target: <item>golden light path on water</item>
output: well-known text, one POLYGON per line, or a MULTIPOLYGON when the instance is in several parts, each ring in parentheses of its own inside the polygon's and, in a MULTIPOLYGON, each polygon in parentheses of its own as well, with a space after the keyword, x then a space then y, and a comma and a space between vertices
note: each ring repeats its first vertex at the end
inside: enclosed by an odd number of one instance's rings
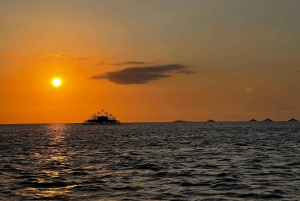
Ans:
POLYGON ((48 198, 62 197, 70 192, 70 188, 76 187, 76 185, 68 185, 64 184, 64 179, 62 175, 71 171, 68 167, 69 166, 68 157, 70 155, 72 155, 72 152, 66 152, 66 146, 65 138, 67 134, 65 132, 68 126, 64 124, 48 124, 44 126, 45 136, 44 143, 42 146, 44 152, 37 152, 33 154, 33 157, 37 159, 37 166, 41 167, 36 174, 39 177, 36 179, 37 185, 34 187, 29 187, 24 191, 22 196, 28 196, 48 198))

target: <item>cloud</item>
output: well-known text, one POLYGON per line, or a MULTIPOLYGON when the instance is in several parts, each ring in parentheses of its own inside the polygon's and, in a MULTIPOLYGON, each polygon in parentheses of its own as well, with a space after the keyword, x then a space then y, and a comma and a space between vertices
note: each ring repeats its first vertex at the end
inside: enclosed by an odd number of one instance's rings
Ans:
POLYGON ((144 65, 154 63, 152 62, 148 62, 134 61, 127 61, 129 62, 125 62, 115 63, 112 65, 117 66, 132 65, 144 65))
POLYGON ((94 56, 90 57, 81 57, 74 55, 68 55, 65 53, 60 53, 58 54, 51 54, 39 57, 37 58, 46 59, 56 59, 61 58, 68 57, 72 60, 88 60, 95 59, 99 57, 104 57, 110 55, 110 53, 103 53, 95 54, 94 56))
POLYGON ((73 60, 80 60, 78 61, 82 60, 80 61, 89 60, 96 59, 100 57, 104 57, 110 55, 110 53, 100 53, 96 54, 94 56, 90 57, 79 57, 75 56, 74 55, 73 60))
POLYGON ((122 70, 113 72, 107 72, 103 74, 99 74, 95 75, 89 78, 96 80, 101 79, 106 79, 117 84, 146 84, 147 82, 163 78, 170 77, 172 73, 186 74, 194 74, 195 72, 187 70, 186 69, 187 67, 182 65, 176 64, 171 64, 169 65, 156 66, 144 67, 136 67, 126 68, 122 70))
POLYGON ((9 54, 5 54, 1 56, 8 57, 13 57, 24 56, 24 54, 14 53, 7 53, 9 54))
POLYGON ((104 59, 99 61, 97 64, 98 65, 105 65, 120 66, 135 65, 144 65, 154 63, 152 62, 146 62, 136 61, 120 62, 116 63, 117 60, 116 59, 108 58, 109 59, 104 59))
POLYGON ((96 59, 94 57, 74 57, 74 60, 87 60, 96 59))
POLYGON ((67 54, 63 53, 59 53, 61 54, 53 54, 42 56, 43 57, 39 57, 37 58, 46 59, 57 59, 67 57, 67 54))
POLYGON ((102 54, 97 54, 91 57, 82 57, 74 56, 73 55, 72 60, 83 61, 96 59, 100 57, 104 57, 110 54, 111 53, 104 53, 102 54))

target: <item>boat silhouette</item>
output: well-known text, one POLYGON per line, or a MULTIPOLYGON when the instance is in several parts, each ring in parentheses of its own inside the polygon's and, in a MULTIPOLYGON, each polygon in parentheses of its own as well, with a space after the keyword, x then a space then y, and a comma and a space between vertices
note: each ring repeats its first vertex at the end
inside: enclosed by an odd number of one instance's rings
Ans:
POLYGON ((294 118, 289 119, 291 120, 287 120, 290 122, 298 122, 298 120, 294 118))
POLYGON ((85 120, 83 124, 86 125, 105 125, 120 124, 120 121, 115 118, 112 114, 110 114, 104 110, 103 109, 99 112, 94 114, 87 120, 85 120))
POLYGON ((187 122, 191 122, 190 121, 180 120, 176 120, 172 122, 176 123, 187 122))

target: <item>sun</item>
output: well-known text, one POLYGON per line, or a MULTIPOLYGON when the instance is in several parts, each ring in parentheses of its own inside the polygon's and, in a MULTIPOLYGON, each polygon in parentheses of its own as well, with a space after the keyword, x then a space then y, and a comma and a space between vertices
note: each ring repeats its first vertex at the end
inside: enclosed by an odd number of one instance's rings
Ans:
POLYGON ((54 87, 59 87, 61 84, 62 83, 60 79, 58 78, 56 78, 52 80, 52 83, 54 87))

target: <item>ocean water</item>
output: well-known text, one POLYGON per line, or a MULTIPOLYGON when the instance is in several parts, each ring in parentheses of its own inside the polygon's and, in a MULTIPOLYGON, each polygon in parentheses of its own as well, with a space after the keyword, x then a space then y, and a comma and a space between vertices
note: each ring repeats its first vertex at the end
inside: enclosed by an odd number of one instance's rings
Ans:
POLYGON ((225 122, 221 123, 132 123, 108 126, 72 124, 15 125, 0 125, 0 200, 300 200, 300 123, 296 122, 225 122))

